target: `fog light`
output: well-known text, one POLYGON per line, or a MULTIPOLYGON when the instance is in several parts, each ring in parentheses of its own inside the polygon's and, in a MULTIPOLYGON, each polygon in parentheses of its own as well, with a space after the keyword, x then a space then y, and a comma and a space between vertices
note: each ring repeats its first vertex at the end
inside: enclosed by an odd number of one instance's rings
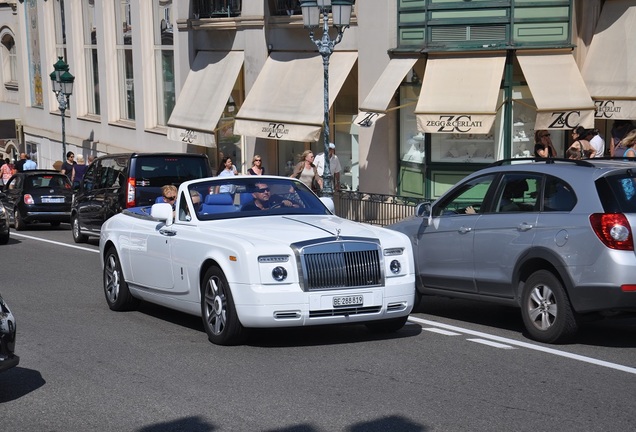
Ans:
POLYGON ((287 277, 287 271, 284 267, 278 266, 272 270, 272 276, 275 280, 280 282, 281 281, 285 280, 287 277))
POLYGON ((392 273, 397 274, 399 273, 401 269, 401 265, 399 261, 397 260, 392 260, 390 264, 390 269, 392 273))

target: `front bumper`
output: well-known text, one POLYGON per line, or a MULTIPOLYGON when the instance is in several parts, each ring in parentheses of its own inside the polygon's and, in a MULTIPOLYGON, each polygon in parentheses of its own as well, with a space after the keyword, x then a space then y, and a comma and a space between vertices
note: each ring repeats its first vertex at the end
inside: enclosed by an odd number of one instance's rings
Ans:
POLYGON ((18 356, 16 355, 11 355, 6 357, 1 355, 0 356, 0 372, 3 372, 18 365, 20 360, 18 356))
POLYGON ((232 292, 240 321, 244 327, 290 327, 335 324, 362 323, 408 316, 413 308, 415 288, 414 277, 403 277, 400 282, 383 287, 304 292, 297 285, 281 286, 281 290, 272 291, 271 287, 240 285, 233 287, 232 292), (356 306, 334 307, 334 297, 349 296, 361 296, 364 304, 356 306))

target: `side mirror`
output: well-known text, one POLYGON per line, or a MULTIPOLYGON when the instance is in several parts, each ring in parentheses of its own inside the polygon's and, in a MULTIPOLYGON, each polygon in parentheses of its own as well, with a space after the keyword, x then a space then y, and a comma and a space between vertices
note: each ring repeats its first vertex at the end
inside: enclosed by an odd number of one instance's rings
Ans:
POLYGON ((429 202, 424 202, 422 203, 421 203, 416 206, 415 215, 418 217, 429 217, 431 214, 431 203, 429 202))
POLYGON ((327 207, 332 214, 335 214, 335 207, 332 198, 326 197, 319 197, 320 201, 327 207))
POLYGON ((172 225, 174 217, 172 207, 169 203, 157 203, 152 205, 151 210, 151 216, 155 219, 162 221, 165 221, 166 226, 172 225))

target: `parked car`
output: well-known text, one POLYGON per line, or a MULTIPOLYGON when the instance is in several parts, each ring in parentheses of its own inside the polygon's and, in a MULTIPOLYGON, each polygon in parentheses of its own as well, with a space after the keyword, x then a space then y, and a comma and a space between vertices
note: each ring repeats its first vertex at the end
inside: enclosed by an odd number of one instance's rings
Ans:
POLYGON ((9 218, 14 227, 18 231, 25 229, 26 225, 32 223, 49 223, 53 226, 59 226, 61 222, 69 223, 73 191, 68 177, 54 170, 29 170, 17 173, 11 177, 2 189, 3 194, 0 200, 9 214, 9 218))
POLYGON ((333 200, 319 197, 296 179, 272 176, 237 176, 184 182, 179 188, 175 208, 166 203, 126 210, 106 221, 101 231, 100 248, 105 296, 110 309, 118 311, 134 308, 140 299, 201 317, 210 342, 223 345, 240 343, 248 327, 284 327, 329 324, 364 323, 373 331, 398 330, 406 322, 414 301, 414 263, 408 238, 403 234, 342 219, 332 214, 333 200))
POLYGON ((169 153, 127 153, 106 155, 95 159, 88 168, 76 191, 71 212, 71 222, 74 241, 78 243, 86 242, 89 236, 99 236, 102 224, 109 218, 127 208, 153 204, 161 194, 161 187, 170 184, 178 186, 185 181, 211 176, 212 174, 207 156, 203 154, 169 153))
POLYGON ((16 322, 14 317, 1 295, 0 296, 0 372, 5 371, 19 364, 19 357, 14 353, 15 349, 16 331, 16 322))
POLYGON ((8 213, 5 209, 1 201, 3 192, 0 192, 0 244, 7 244, 10 238, 10 225, 8 213))
POLYGON ((575 334, 582 318, 636 312, 636 259, 633 228, 636 224, 636 168, 633 162, 597 159, 582 161, 548 159, 541 161, 503 161, 469 175, 434 202, 419 204, 415 216, 388 227, 409 236, 415 255, 418 297, 424 294, 489 301, 520 307, 524 325, 530 337, 542 342, 555 343, 570 340, 575 334))

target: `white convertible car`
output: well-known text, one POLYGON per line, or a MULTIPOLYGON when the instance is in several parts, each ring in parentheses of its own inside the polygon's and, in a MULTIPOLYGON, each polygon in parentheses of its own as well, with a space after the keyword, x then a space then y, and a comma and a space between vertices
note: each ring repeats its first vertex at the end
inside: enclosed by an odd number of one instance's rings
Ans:
POLYGON ((126 210, 108 220, 101 230, 100 249, 105 295, 110 309, 118 311, 134 308, 140 299, 201 317, 210 341, 222 345, 241 343, 247 328, 356 323, 365 323, 372 331, 396 331, 404 325, 413 306, 415 289, 414 264, 411 245, 404 234, 347 220, 333 215, 332 199, 319 198, 300 182, 291 178, 271 176, 237 176, 189 181, 181 185, 174 200, 126 210))

